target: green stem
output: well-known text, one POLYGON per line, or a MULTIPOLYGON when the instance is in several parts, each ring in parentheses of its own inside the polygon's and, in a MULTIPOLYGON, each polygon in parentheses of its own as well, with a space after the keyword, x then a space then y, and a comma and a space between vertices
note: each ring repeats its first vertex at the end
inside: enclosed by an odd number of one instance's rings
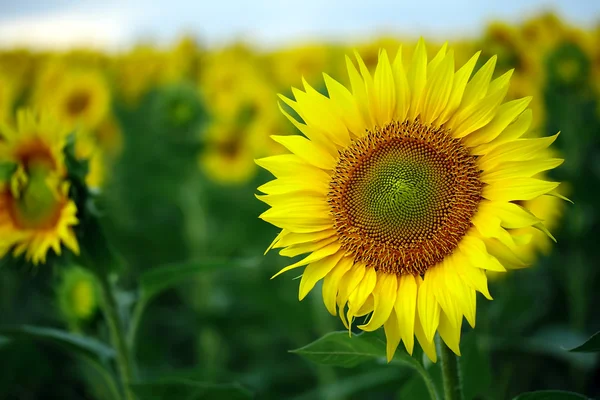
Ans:
POLYGON ((437 392, 434 384, 429 374, 421 364, 421 363, 417 361, 414 366, 417 371, 421 376, 425 384, 431 400, 437 400, 438 398, 437 392))
POLYGON ((463 400, 462 389, 458 360, 453 351, 438 337, 440 352, 444 389, 444 396, 445 400, 463 400))
POLYGON ((121 379, 125 400, 134 400, 135 398, 130 386, 133 379, 133 366, 121 322, 117 310, 116 301, 108 277, 103 273, 98 274, 103 301, 103 309, 113 345, 117 353, 117 365, 121 379))
POLYGON ((146 300, 143 299, 139 299, 136 304, 134 308, 132 313, 128 331, 127 336, 127 343, 132 354, 135 354, 135 348, 137 333, 142 317, 146 307, 146 300))

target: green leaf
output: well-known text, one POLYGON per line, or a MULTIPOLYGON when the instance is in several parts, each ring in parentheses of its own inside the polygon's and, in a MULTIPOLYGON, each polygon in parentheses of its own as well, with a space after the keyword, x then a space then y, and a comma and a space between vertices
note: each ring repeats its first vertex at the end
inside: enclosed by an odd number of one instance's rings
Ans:
POLYGON ((163 291, 173 287, 182 282, 199 273, 234 267, 244 267, 255 266, 259 261, 259 259, 238 259, 211 258, 202 260, 195 260, 188 262, 156 267, 143 272, 140 278, 141 295, 142 301, 146 302, 163 291))
POLYGON ((569 350, 571 352, 600 352, 600 331, 598 332, 597 332, 589 338, 586 342, 581 345, 569 350))
POLYGON ((359 364, 377 359, 385 359, 386 343, 373 333, 365 333, 349 336, 348 331, 330 332, 304 347, 289 352, 298 354, 318 364, 338 366, 348 368, 353 367, 359 364))
POLYGON ((186 379, 166 379, 161 381, 143 383, 131 385, 132 390, 138 396, 140 400, 169 400, 173 399, 190 400, 205 400, 219 399, 238 400, 251 399, 252 396, 250 392, 237 383, 223 384, 204 383, 186 379))
POLYGON ((0 327, 0 335, 8 338, 17 339, 26 339, 42 341, 58 344, 74 352, 76 355, 89 356, 103 361, 114 357, 115 353, 113 349, 105 344, 95 339, 74 334, 57 329, 22 325, 16 326, 0 327))
POLYGON ((547 391, 540 391, 523 393, 514 398, 513 400, 588 400, 588 397, 577 393, 555 390, 549 390, 547 391))

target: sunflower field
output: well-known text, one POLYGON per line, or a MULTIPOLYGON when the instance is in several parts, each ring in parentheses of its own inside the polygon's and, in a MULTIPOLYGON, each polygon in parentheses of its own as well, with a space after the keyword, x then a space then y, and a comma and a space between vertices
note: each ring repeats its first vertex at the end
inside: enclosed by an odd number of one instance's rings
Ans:
POLYGON ((429 39, 386 37, 360 43, 312 43, 266 51, 240 42, 212 49, 187 36, 166 48, 143 43, 121 53, 88 49, 51 52, 15 49, 0 52, 0 399, 128 400, 205 399, 327 400, 360 399, 570 400, 600 398, 600 267, 600 34, 600 27, 585 30, 570 25, 554 14, 541 14, 518 24, 490 23, 480 36, 446 43, 429 39))

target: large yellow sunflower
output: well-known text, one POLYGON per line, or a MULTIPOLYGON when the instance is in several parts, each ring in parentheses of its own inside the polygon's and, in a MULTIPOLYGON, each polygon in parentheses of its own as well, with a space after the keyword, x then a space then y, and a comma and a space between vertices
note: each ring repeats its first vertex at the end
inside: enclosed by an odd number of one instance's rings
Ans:
POLYGON ((357 53, 358 69, 348 57, 347 62, 351 91, 324 74, 328 97, 320 94, 304 82, 305 90, 292 89, 295 99, 280 98, 302 118, 301 123, 282 111, 304 135, 272 136, 292 153, 259 159, 257 163, 275 175, 276 179, 261 186, 258 198, 271 206, 260 218, 282 229, 271 246, 282 249, 279 254, 292 257, 308 253, 303 259, 288 266, 277 274, 305 266, 298 293, 301 300, 322 279, 322 295, 326 308, 349 326, 355 318, 367 316, 359 328, 370 332, 383 326, 387 337, 387 355, 390 360, 401 340, 412 354, 415 336, 430 359, 436 362, 435 331, 456 354, 460 354, 459 343, 463 316, 474 327, 477 290, 490 300, 485 270, 501 271, 522 265, 513 251, 530 238, 514 234, 513 229, 542 225, 541 221, 518 203, 552 193, 559 184, 531 177, 559 165, 563 160, 548 158, 541 150, 547 148, 557 137, 522 139, 533 118, 527 107, 531 98, 503 102, 513 70, 491 80, 497 57, 490 58, 471 78, 479 53, 456 71, 453 52, 444 47, 428 62, 424 40, 420 40, 409 63, 403 61, 401 49, 392 63, 382 50, 373 76, 357 53))
POLYGON ((2 126, 0 145, 0 165, 2 169, 0 179, 0 258, 12 250, 15 257, 24 254, 26 259, 36 264, 45 262, 47 252, 51 248, 60 255, 62 243, 76 254, 80 250, 72 227, 78 223, 76 206, 68 196, 68 184, 63 152, 67 133, 51 120, 46 118, 37 118, 33 113, 22 111, 17 114, 17 130, 7 126, 2 126))

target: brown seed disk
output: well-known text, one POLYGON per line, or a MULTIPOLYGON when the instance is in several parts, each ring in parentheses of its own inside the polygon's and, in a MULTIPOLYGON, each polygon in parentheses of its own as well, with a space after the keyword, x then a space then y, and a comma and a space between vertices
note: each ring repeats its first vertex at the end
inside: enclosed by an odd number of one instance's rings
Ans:
POLYGON ((362 137, 353 141, 349 147, 341 151, 330 184, 328 199, 334 219, 334 225, 344 249, 356 259, 387 273, 421 275, 430 267, 438 263, 451 253, 472 225, 471 220, 477 210, 483 186, 475 156, 471 156, 460 140, 451 137, 448 130, 422 125, 419 121, 391 122, 382 128, 377 127, 362 137))

